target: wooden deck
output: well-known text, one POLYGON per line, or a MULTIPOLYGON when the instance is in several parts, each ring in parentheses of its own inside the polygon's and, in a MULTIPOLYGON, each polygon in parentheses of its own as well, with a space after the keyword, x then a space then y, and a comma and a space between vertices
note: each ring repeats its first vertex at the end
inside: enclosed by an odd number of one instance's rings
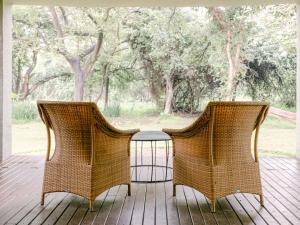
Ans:
MULTIPOLYGON (((256 196, 249 194, 235 194, 219 200, 216 213, 211 213, 207 199, 200 193, 188 187, 178 186, 177 198, 172 197, 172 182, 149 184, 132 184, 132 197, 126 196, 127 190, 126 186, 117 186, 100 195, 97 199, 94 213, 87 210, 88 203, 85 199, 71 194, 61 193, 50 194, 46 198, 45 207, 39 205, 43 171, 43 158, 30 156, 12 156, 10 159, 0 164, 0 224, 121 224, 134 224, 139 225, 144 224, 148 225, 155 224, 161 225, 166 224, 172 225, 199 224, 269 224, 273 225, 278 224, 300 224, 300 160, 285 158, 262 158, 261 163, 265 201, 265 207, 261 208, 256 196)), ((149 171, 145 171, 138 176, 147 177, 149 171)))

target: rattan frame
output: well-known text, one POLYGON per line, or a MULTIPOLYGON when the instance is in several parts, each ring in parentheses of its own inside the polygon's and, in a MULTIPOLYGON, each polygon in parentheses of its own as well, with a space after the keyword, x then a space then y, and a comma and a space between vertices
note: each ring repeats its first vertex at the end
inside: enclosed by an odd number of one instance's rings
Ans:
POLYGON ((128 195, 130 195, 130 142, 133 135, 139 131, 139 129, 127 130, 120 130, 112 126, 99 111, 96 104, 92 102, 68 102, 38 101, 37 104, 40 116, 46 127, 48 140, 42 194, 41 199, 41 205, 44 205, 45 194, 53 192, 66 192, 76 194, 84 197, 89 200, 89 208, 92 209, 95 200, 98 195, 108 189, 114 186, 124 184, 128 185, 128 195), (51 131, 53 131, 55 138, 55 147, 54 152, 51 157, 51 131))
POLYGON ((269 103, 263 102, 210 102, 203 113, 194 123, 187 127, 182 129, 164 129, 162 130, 171 136, 173 143, 173 196, 176 196, 176 185, 186 185, 192 187, 201 192, 210 199, 212 212, 215 212, 216 199, 239 192, 258 194, 260 197, 260 202, 263 206, 263 196, 259 166, 259 162, 257 150, 258 138, 260 126, 266 117, 269 107, 269 103), (251 149, 251 139, 253 131, 255 131, 253 151, 253 156, 251 149))

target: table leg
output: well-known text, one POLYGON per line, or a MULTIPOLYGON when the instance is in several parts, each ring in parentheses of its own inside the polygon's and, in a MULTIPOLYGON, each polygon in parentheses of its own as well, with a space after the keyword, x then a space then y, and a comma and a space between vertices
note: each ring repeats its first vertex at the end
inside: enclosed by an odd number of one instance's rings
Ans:
POLYGON ((137 141, 135 141, 135 179, 137 182, 137 141))
POLYGON ((152 158, 151 169, 151 183, 153 180, 153 168, 154 164, 153 151, 153 145, 151 140, 151 154, 152 158))
POLYGON ((169 145, 168 141, 165 141, 166 147, 166 173, 165 180, 167 180, 168 166, 169 151, 169 145))
POLYGON ((143 165, 143 141, 141 141, 141 156, 140 157, 141 161, 141 165, 143 165))
POLYGON ((156 149, 156 140, 154 143, 154 149, 155 153, 154 158, 154 164, 156 167, 156 156, 157 158, 156 149))
POLYGON ((154 149, 155 150, 154 163, 155 167, 154 165, 155 171, 154 170, 155 178, 155 182, 157 180, 156 175, 156 173, 157 169, 156 171, 157 167, 156 169, 157 162, 156 164, 157 158, 157 148, 156 150, 157 146, 156 143, 157 145, 157 141, 155 141, 154 144, 155 144, 154 149))

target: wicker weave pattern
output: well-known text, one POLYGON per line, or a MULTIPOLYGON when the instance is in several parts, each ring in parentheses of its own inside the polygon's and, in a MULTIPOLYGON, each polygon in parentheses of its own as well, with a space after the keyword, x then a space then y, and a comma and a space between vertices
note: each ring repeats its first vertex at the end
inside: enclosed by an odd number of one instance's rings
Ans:
POLYGON ((264 121, 269 107, 269 103, 249 102, 210 102, 201 116, 190 126, 181 130, 168 129, 162 130, 167 133, 172 137, 174 149, 174 196, 176 185, 181 184, 190 186, 198 190, 207 196, 212 201, 212 211, 215 211, 215 203, 218 198, 237 192, 242 192, 259 194, 263 204, 261 183, 257 153, 257 141, 260 124, 264 121), (251 135, 255 129, 254 152, 253 156, 251 152, 251 135))
POLYGON ((70 192, 84 197, 90 200, 90 208, 97 196, 104 191, 116 185, 124 184, 128 184, 130 195, 130 143, 131 137, 140 130, 132 130, 122 131, 117 129, 110 125, 100 113, 95 103, 54 102, 47 102, 39 101, 38 106, 39 112, 42 119, 46 126, 48 134, 48 148, 47 157, 45 165, 44 180, 42 198, 42 205, 44 202, 44 197, 45 193, 56 192, 70 192), (50 159, 50 151, 51 145, 50 130, 54 131, 55 141, 55 150, 53 155, 50 159))

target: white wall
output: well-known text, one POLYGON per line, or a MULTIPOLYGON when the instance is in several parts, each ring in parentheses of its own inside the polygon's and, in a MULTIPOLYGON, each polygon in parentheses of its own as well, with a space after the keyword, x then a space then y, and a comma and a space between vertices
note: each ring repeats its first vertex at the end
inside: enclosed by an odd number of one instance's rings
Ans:
POLYGON ((5 0, 0 0, 1 4, 0 5, 0 41, 0 161, 6 159, 11 153, 11 99, 12 77, 12 39, 11 37, 12 33, 12 29, 11 6, 5 3, 5 0))

